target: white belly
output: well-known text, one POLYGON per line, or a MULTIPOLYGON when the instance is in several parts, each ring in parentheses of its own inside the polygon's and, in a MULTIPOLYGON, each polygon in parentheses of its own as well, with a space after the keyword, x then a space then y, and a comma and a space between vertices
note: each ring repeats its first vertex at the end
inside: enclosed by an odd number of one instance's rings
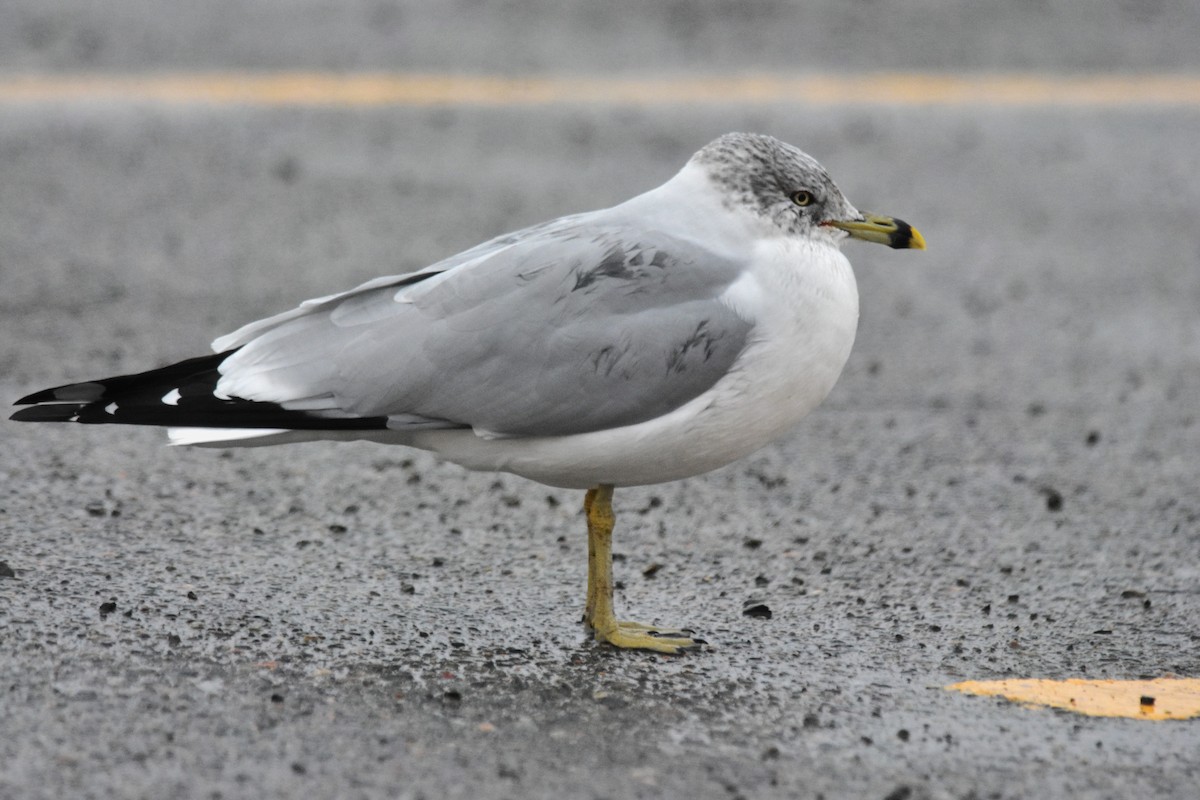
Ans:
POLYGON ((762 245, 754 260, 756 267, 726 293, 725 302, 755 322, 752 342, 727 375, 705 393, 667 415, 623 428, 561 437, 482 439, 469 430, 429 431, 405 435, 404 443, 432 451, 467 468, 511 472, 543 483, 566 488, 587 488, 603 482, 619 486, 652 484, 693 476, 722 466, 751 453, 786 432, 825 399, 844 367, 855 337, 858 314, 858 294, 850 265, 837 248, 775 239, 762 245))

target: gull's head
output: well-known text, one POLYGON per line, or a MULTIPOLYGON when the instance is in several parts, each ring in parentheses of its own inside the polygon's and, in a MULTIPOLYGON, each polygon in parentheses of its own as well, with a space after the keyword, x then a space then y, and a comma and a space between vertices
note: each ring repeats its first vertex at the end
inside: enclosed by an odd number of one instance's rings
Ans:
POLYGON ((786 235, 806 237, 837 245, 848 236, 897 248, 925 249, 924 239, 918 231, 902 221, 891 217, 861 213, 848 201, 823 167, 813 158, 799 149, 767 135, 731 132, 711 142, 693 156, 691 163, 704 169, 729 209, 753 214, 786 235))

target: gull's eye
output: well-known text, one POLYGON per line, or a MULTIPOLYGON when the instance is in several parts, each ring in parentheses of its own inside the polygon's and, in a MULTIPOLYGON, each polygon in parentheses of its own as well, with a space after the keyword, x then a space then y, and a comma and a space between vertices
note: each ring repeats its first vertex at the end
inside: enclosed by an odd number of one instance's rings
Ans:
POLYGON ((805 207, 811 205, 815 200, 814 195, 810 192, 806 190, 798 190, 791 194, 790 199, 798 206, 805 207))

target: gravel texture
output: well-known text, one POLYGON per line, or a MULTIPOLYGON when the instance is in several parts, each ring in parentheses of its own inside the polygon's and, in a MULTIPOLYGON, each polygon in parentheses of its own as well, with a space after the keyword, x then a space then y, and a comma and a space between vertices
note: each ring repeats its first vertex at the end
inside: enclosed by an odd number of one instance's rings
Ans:
MULTIPOLYGON (((1200 773, 1196 724, 1087 718, 946 692, 940 687, 963 678, 1200 676, 1200 233, 1199 110, 765 107, 308 110, 100 105, 3 107, 0 132, 0 398, 54 384, 152 367, 205 351, 208 340, 246 321, 375 275, 412 269, 507 229, 615 202, 661 182, 712 136, 735 128, 770 132, 815 154, 858 206, 902 216, 922 229, 931 249, 919 255, 850 244, 863 302, 859 342, 838 388, 798 431, 751 458, 702 478, 616 492, 618 605, 634 618, 693 625, 714 647, 681 659, 614 651, 590 642, 579 624, 586 557, 580 495, 505 476, 471 473, 398 448, 330 444, 229 452, 166 449, 157 430, 0 423, 0 797, 841 798, 1193 797, 1200 773)), ((13 3, 23 47, 0 49, 5 70, 175 66, 162 10, 139 39, 124 24, 150 3, 128 1, 109 17, 65 17, 66 3, 13 3), (90 60, 74 50, 84 30, 100 31, 90 60)), ((279 54, 181 48, 181 66, 379 66, 386 55, 345 53, 343 27, 323 37, 321 4, 307 3, 279 30, 279 54)), ((502 60, 510 27, 489 38, 461 3, 445 46, 462 47, 471 70, 596 68, 621 10, 548 18, 595 20, 598 39, 569 64, 554 41, 502 60)), ((1073 49, 996 64, 1004 37, 987 33, 990 10, 967 32, 980 48, 943 61, 968 67, 1090 67, 1073 49)), ((1188 12, 1186 3, 1111 4, 1103 14, 1160 13, 1124 31, 1069 25, 1075 36, 1123 41, 1188 12)), ((878 31, 842 61, 819 50, 796 68, 858 66, 900 58, 878 31)), ((1199 27, 1172 26, 1164 47, 1133 65, 1193 66, 1199 27)), ((218 7, 171 18, 181 30, 235 29, 218 7)), ((665 10, 648 32, 666 42, 648 65, 681 66, 665 10)), ((765 21, 738 20, 731 33, 746 51, 776 4, 754 3, 765 21)), ((896 30, 939 18, 940 3, 907 3, 896 30)), ((675 4, 708 40, 717 4, 675 4)), ((750 68, 783 60, 772 31, 750 68)), ((245 3, 248 26, 280 13, 271 3, 245 3)), ((409 53, 386 65, 447 67, 409 53)), ((350 3, 363 20, 392 6, 350 3)), ((401 4, 394 25, 427 18, 401 4)), ((906 66, 925 67, 934 54, 917 50, 906 66)))

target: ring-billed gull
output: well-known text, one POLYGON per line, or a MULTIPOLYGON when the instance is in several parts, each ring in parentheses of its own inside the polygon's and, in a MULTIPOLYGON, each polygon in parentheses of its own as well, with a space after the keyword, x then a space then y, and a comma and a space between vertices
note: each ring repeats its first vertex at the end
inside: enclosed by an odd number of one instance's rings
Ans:
POLYGON ((839 245, 848 236, 897 248, 925 248, 921 234, 899 219, 857 212, 814 158, 770 136, 733 133, 707 144, 666 184, 611 208, 558 219, 499 237, 414 273, 379 278, 343 293, 321 297, 218 338, 211 354, 146 372, 66 385, 25 396, 13 420, 167 425, 172 443, 223 447, 268 445, 321 439, 366 440, 425 449, 471 469, 506 471, 554 486, 587 489, 584 506, 588 529, 588 586, 584 619, 598 639, 620 647, 675 653, 704 644, 687 629, 666 629, 618 620, 614 614, 611 545, 613 487, 667 482, 707 472, 753 452, 784 433, 819 404, 832 388, 850 354, 858 318, 857 283, 839 245))

